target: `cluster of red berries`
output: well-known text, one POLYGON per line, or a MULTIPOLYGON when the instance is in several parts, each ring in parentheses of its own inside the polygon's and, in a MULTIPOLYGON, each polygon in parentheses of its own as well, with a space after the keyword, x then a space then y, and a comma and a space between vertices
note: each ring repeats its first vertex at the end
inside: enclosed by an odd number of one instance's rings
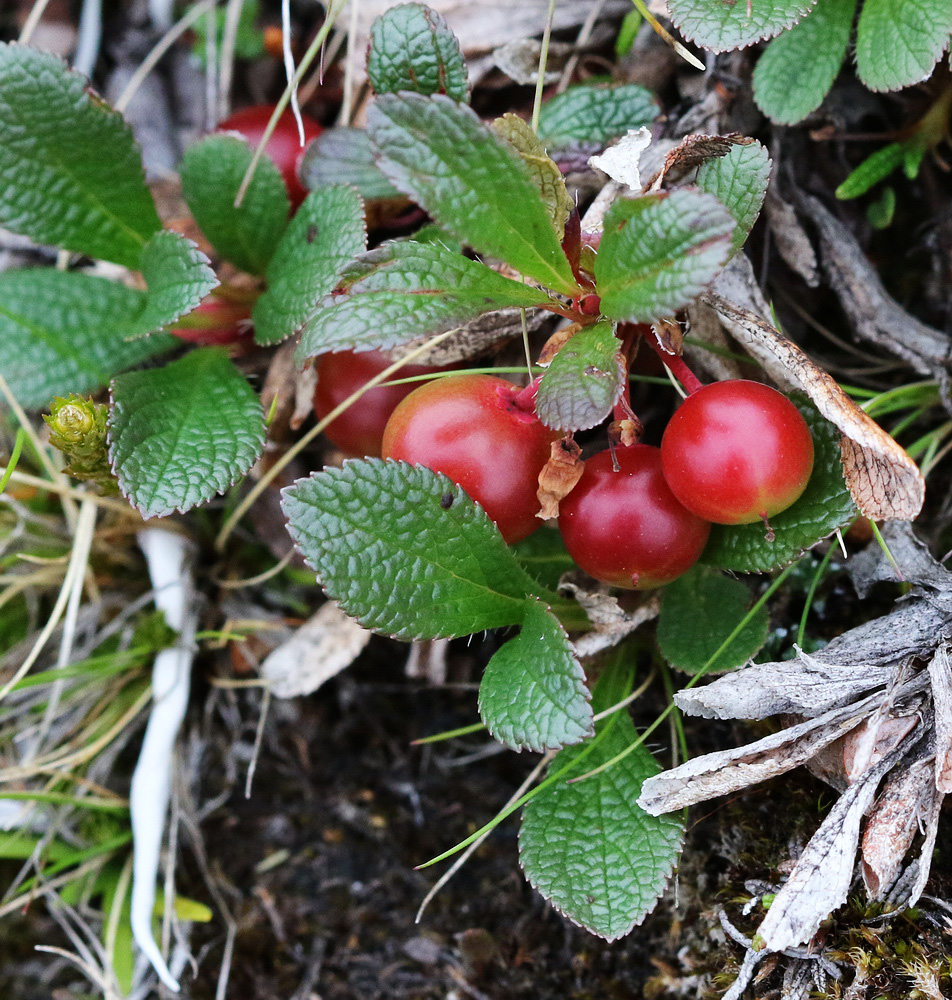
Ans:
MULTIPOLYGON (((696 563, 706 545, 712 522, 731 525, 768 520, 794 503, 804 491, 813 468, 813 441, 808 425, 796 407, 782 393, 755 381, 729 380, 700 387, 683 402, 666 427, 660 448, 642 444, 612 447, 587 459, 581 479, 561 502, 559 524, 567 550, 578 565, 595 578, 618 588, 650 589, 672 581, 696 563)), ((538 421, 530 393, 492 375, 466 374, 422 383, 374 388, 326 429, 332 441, 349 454, 377 455, 426 466, 448 476, 482 505, 509 544, 523 539, 539 526, 538 477, 549 458, 552 442, 561 436, 538 421)), ((318 362, 317 416, 321 418, 389 362, 382 354, 328 354, 318 362)), ((413 375, 435 371, 416 367, 413 375)))

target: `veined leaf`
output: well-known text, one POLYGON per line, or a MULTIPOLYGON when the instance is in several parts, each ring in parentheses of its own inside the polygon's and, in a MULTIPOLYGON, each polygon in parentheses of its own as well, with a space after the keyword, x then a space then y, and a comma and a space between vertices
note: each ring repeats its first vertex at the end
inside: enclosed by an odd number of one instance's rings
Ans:
POLYGON ((111 386, 113 406, 110 422, 110 458, 119 480, 120 490, 146 517, 165 516, 177 510, 183 512, 224 491, 248 471, 263 449, 265 436, 264 419, 259 400, 244 376, 232 365, 223 349, 205 348, 191 352, 168 366, 117 376, 111 386))
POLYGON ((743 1, 726 3, 717 0, 668 0, 668 8, 674 23, 685 37, 715 52, 745 47, 763 39, 770 38, 797 23, 812 9, 817 0, 753 0, 748 4, 743 1))
POLYGON ((555 147, 563 147, 580 144, 602 147, 630 131, 649 125, 658 117, 660 110, 651 91, 635 83, 609 87, 586 85, 576 85, 545 102, 540 110, 538 136, 544 144, 555 147))
POLYGON ((521 273, 562 294, 577 293, 577 284, 541 196, 520 156, 481 121, 471 109, 439 94, 429 97, 406 92, 379 96, 368 110, 368 128, 381 168, 397 187, 423 207, 441 225, 479 253, 502 260, 521 273))
POLYGON ((329 351, 345 349, 384 349, 458 327, 486 312, 502 308, 538 306, 550 300, 544 291, 503 277, 482 264, 435 243, 422 244, 411 241, 393 241, 363 255, 343 272, 338 291, 322 300, 306 323, 296 357, 299 363, 312 356, 329 351))
POLYGON ((356 188, 365 200, 394 199, 403 197, 380 170, 374 159, 369 136, 365 130, 352 127, 337 127, 326 130, 310 143, 302 158, 299 172, 303 184, 311 190, 327 185, 340 183, 343 178, 349 186, 356 188))
POLYGON ((147 285, 144 304, 141 311, 128 331, 127 336, 145 335, 167 327, 196 308, 207 293, 218 285, 218 280, 206 256, 188 239, 173 231, 163 230, 153 236, 143 250, 140 267, 147 285))
POLYGON ((698 170, 697 185, 701 190, 713 195, 727 208, 737 223, 732 238, 732 254, 742 247, 759 215, 767 189, 772 164, 766 149, 758 141, 747 145, 734 145, 725 156, 710 159, 704 162, 698 170))
POLYGON ((136 269, 144 245, 161 226, 145 180, 140 155, 130 128, 121 116, 88 91, 84 77, 68 70, 58 57, 17 44, 0 45, 0 225, 42 242, 136 269))
POLYGON ((945 0, 864 0, 857 26, 856 55, 858 76, 873 91, 890 91, 913 85, 928 78, 937 62, 949 45, 952 32, 952 5, 945 0))

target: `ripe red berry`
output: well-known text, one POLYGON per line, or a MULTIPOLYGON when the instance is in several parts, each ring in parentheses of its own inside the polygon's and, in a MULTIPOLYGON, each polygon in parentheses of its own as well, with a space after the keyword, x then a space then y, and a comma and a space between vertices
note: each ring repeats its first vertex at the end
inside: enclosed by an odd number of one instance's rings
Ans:
POLYGON ((659 448, 637 444, 614 450, 620 470, 615 472, 611 451, 600 452, 586 461, 583 475, 573 490, 560 504, 560 530, 567 549, 575 562, 591 576, 612 586, 640 590, 655 588, 670 582, 688 570, 699 558, 707 542, 711 524, 689 511, 675 498, 664 479, 659 448))
POLYGON ((505 380, 490 375, 478 374, 441 379, 421 386, 399 403, 387 425, 383 439, 382 456, 429 467, 450 477, 484 508, 509 544, 526 537, 542 523, 534 514, 541 508, 537 497, 538 477, 550 454, 550 443, 560 435, 545 426, 516 399, 521 390, 505 380))
MULTIPOLYGON (((302 115, 305 137, 305 146, 301 145, 296 121, 291 111, 287 109, 281 116, 265 148, 266 153, 279 169, 284 179, 293 207, 297 209, 308 193, 298 178, 298 169, 306 144, 318 136, 323 129, 319 123, 307 115, 302 115)), ((257 147, 275 108, 271 105, 257 105, 240 110, 218 124, 217 130, 237 132, 244 136, 252 147, 257 147)))
MULTIPOLYGON (((380 456, 384 428, 397 405, 421 383, 408 383, 399 385, 381 385, 370 390, 326 427, 324 433, 341 450, 352 456, 380 456)), ((379 351, 345 352, 323 354, 316 363, 317 383, 314 399, 314 409, 318 420, 322 419, 373 377, 392 364, 392 359, 379 351)), ((439 367, 407 364, 395 374, 393 378, 407 378, 446 370, 439 367)))
POLYGON ((193 312, 182 318, 168 332, 185 341, 202 346, 231 344, 241 341, 249 341, 254 333, 250 319, 251 313, 248 304, 228 301, 217 296, 213 293, 205 298, 193 312))
POLYGON ((798 499, 808 483, 812 470, 814 453, 812 435, 802 415, 784 395, 763 384, 745 380, 730 380, 706 385, 685 400, 667 425, 661 446, 664 474, 674 494, 691 511, 718 524, 740 524, 764 520, 786 509, 798 499))

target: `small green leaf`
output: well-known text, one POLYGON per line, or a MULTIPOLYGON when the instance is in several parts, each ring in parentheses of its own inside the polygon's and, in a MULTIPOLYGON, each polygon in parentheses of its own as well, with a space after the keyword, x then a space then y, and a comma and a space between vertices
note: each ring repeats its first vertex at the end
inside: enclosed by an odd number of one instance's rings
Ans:
POLYGON ((56 395, 93 392, 104 386, 114 374, 180 346, 180 340, 164 334, 137 340, 129 339, 144 308, 145 295, 113 281, 82 273, 40 268, 0 273, 0 371, 23 406, 31 410, 43 407, 56 395))
POLYGON ((595 264, 595 273, 603 314, 616 320, 650 322, 687 306, 707 287, 727 260, 736 226, 734 219, 714 196, 691 189, 681 189, 670 192, 616 200, 605 216, 603 237, 595 264))
POLYGON ((615 42, 615 56, 621 58, 629 53, 634 43, 643 19, 641 12, 636 9, 632 9, 624 17, 615 42))
POLYGON ((795 124, 819 107, 832 86, 845 57, 851 33, 857 0, 823 0, 798 24, 785 31, 769 43, 756 65, 753 76, 753 89, 755 101, 762 111, 776 123, 795 124))
POLYGON ((579 289, 543 201, 526 165, 515 151, 482 122, 470 108, 441 95, 428 97, 415 93, 383 94, 372 103, 368 112, 368 128, 381 168, 394 184, 423 207, 441 225, 479 253, 502 260, 521 273, 558 292, 571 295, 579 289))
POLYGON ((550 300, 544 291, 505 278, 483 265, 435 243, 422 244, 411 241, 393 241, 363 255, 342 273, 339 292, 325 298, 307 321, 296 356, 299 364, 313 355, 340 349, 387 349, 419 337, 426 337, 457 327, 486 312, 507 307, 528 307, 542 305, 550 300))
POLYGON ((183 195, 199 227, 221 256, 243 270, 256 275, 263 275, 287 226, 290 213, 290 203, 285 185, 278 168, 265 156, 259 163, 251 184, 239 208, 234 207, 235 197, 254 152, 244 139, 233 135, 214 133, 187 149, 180 168, 183 195))
POLYGON ((773 542, 766 541, 764 525, 757 523, 731 526, 714 525, 701 561, 719 568, 744 572, 762 572, 777 568, 793 561, 809 548, 855 517, 856 509, 843 478, 839 430, 825 419, 805 397, 794 395, 793 399, 809 425, 814 441, 814 470, 806 489, 798 501, 786 510, 770 518, 770 525, 776 537, 773 542))
POLYGON ((261 454, 265 438, 264 419, 259 400, 244 376, 232 365, 223 349, 205 348, 191 352, 168 366, 117 376, 111 386, 113 409, 110 425, 110 456, 122 492, 146 517, 165 516, 177 510, 183 512, 224 491, 246 473, 261 454))
POLYGON ((292 537, 331 598, 367 628, 404 639, 455 637, 523 621, 525 598, 540 589, 522 569, 487 515, 457 484, 425 467, 377 459, 347 460, 341 468, 326 468, 284 490, 283 506, 292 537))
POLYGON ((659 116, 659 108, 651 91, 635 83, 609 87, 581 85, 571 87, 542 105, 539 118, 538 136, 547 146, 561 147, 582 144, 602 147, 630 131, 649 125, 659 116))
POLYGON ((668 0, 668 8, 674 23, 684 36, 702 46, 716 52, 745 47, 763 39, 770 38, 800 21, 813 7, 817 0, 740 0, 729 2, 721 0, 668 0))
POLYGON ((613 324, 604 321, 584 328, 564 344, 541 379, 536 400, 536 412, 541 422, 554 429, 568 431, 588 429, 600 423, 611 413, 625 386, 628 368, 619 354, 621 346, 614 333, 613 324))
POLYGON ((772 164, 766 149, 758 141, 747 145, 734 145, 725 156, 709 159, 700 166, 697 177, 697 185, 701 190, 713 195, 725 206, 737 222, 732 239, 732 254, 737 252, 743 245, 760 213, 768 185, 772 164))
POLYGON ((513 553, 524 569, 543 586, 553 590, 557 589, 562 574, 577 568, 566 549, 560 532, 553 526, 544 526, 512 546, 513 553))
POLYGON ((744 664, 759 651, 767 639, 769 619, 766 609, 762 607, 750 619, 738 635, 712 664, 710 659, 747 614, 752 598, 749 588, 743 583, 709 567, 697 566, 664 588, 657 628, 657 641, 661 653, 672 666, 692 674, 706 668, 706 672, 722 672, 744 664))
POLYGON ((904 146, 900 143, 894 142, 877 150, 859 164, 837 188, 835 194, 838 199, 847 200, 861 196, 886 177, 902 164, 904 156, 904 146))
POLYGON ((140 155, 130 128, 123 118, 86 89, 86 81, 80 74, 69 71, 58 57, 16 44, 0 45, 0 224, 43 244, 51 244, 136 269, 144 245, 161 225, 145 181, 140 155))
POLYGON ((340 183, 342 179, 349 185, 357 189, 364 200, 402 199, 403 195, 392 185, 376 164, 368 134, 365 130, 352 127, 337 127, 326 130, 310 143, 302 158, 300 169, 301 182, 308 188, 313 190, 322 186, 340 183))
POLYGON ((548 209, 550 217, 559 239, 564 236, 565 223, 574 206, 574 202, 569 195, 559 167, 546 153, 544 145, 528 123, 514 113, 508 113, 492 122, 495 132, 513 146, 522 158, 536 182, 541 196, 548 209))
POLYGON ((274 253, 268 268, 268 288, 255 304, 253 315, 256 343, 275 344, 297 332, 311 313, 315 302, 333 290, 345 265, 366 248, 366 237, 362 202, 357 192, 351 188, 338 185, 319 189, 310 194, 299 209, 274 253))
POLYGON ((584 672, 559 621, 537 597, 528 597, 525 602, 525 615, 519 635, 503 644, 489 661, 480 685, 479 700, 480 715, 494 738, 516 751, 527 749, 539 752, 577 743, 592 734, 593 728, 590 694, 585 684, 584 672))
POLYGON ((458 41, 440 13, 420 3, 405 3, 387 10, 373 22, 367 64, 367 75, 376 94, 401 91, 411 91, 426 95, 442 93, 457 101, 466 102, 469 95, 467 67, 458 41))
POLYGON ((892 186, 887 185, 883 190, 879 199, 869 205, 866 212, 867 219, 872 227, 879 230, 887 228, 891 225, 894 217, 896 205, 896 192, 892 186))
POLYGON ((952 32, 952 5, 946 0, 864 0, 857 26, 856 55, 858 76, 873 91, 893 91, 918 83, 928 78, 937 62, 949 45, 952 32))
POLYGON ((189 240, 174 231, 160 231, 148 242, 143 251, 140 266, 148 288, 142 311, 128 331, 129 336, 145 335, 168 326, 197 307, 206 294, 218 285, 218 280, 206 256, 189 240))
MULTIPOLYGON (((521 864, 529 881, 560 913, 610 942, 626 935, 653 909, 679 856, 684 826, 677 813, 652 818, 636 804, 644 780, 661 770, 647 748, 640 746, 607 770, 574 783, 557 782, 530 801, 525 807, 519 841, 521 864)), ((571 777, 592 770, 627 749, 636 739, 636 730, 624 709, 597 723, 596 734, 606 733, 571 777)), ((609 672, 595 687, 593 708, 600 712, 619 699, 609 672)), ((561 750, 550 766, 550 772, 561 768, 586 751, 588 744, 561 750)))

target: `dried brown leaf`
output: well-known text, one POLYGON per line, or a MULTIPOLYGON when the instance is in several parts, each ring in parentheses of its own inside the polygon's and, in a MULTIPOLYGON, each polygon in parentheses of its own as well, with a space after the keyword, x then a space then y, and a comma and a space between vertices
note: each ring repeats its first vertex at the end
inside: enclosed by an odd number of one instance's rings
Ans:
POLYGON ((581 448, 568 436, 552 442, 550 448, 550 457, 540 473, 537 495, 541 508, 536 516, 544 520, 558 518, 560 501, 574 488, 584 472, 584 463, 581 458, 581 448))
POLYGON ((657 617, 660 606, 660 598, 655 594, 649 595, 630 611, 622 607, 618 598, 604 589, 592 589, 585 583, 565 575, 560 583, 560 589, 576 599, 595 628, 572 641, 579 658, 591 656, 617 644, 643 624, 657 617))
POLYGON ((693 134, 684 137, 667 155, 661 168, 645 186, 645 190, 655 190, 666 184, 674 184, 689 172, 708 160, 726 156, 734 145, 749 145, 755 141, 751 138, 735 133, 725 135, 715 135, 693 134))

